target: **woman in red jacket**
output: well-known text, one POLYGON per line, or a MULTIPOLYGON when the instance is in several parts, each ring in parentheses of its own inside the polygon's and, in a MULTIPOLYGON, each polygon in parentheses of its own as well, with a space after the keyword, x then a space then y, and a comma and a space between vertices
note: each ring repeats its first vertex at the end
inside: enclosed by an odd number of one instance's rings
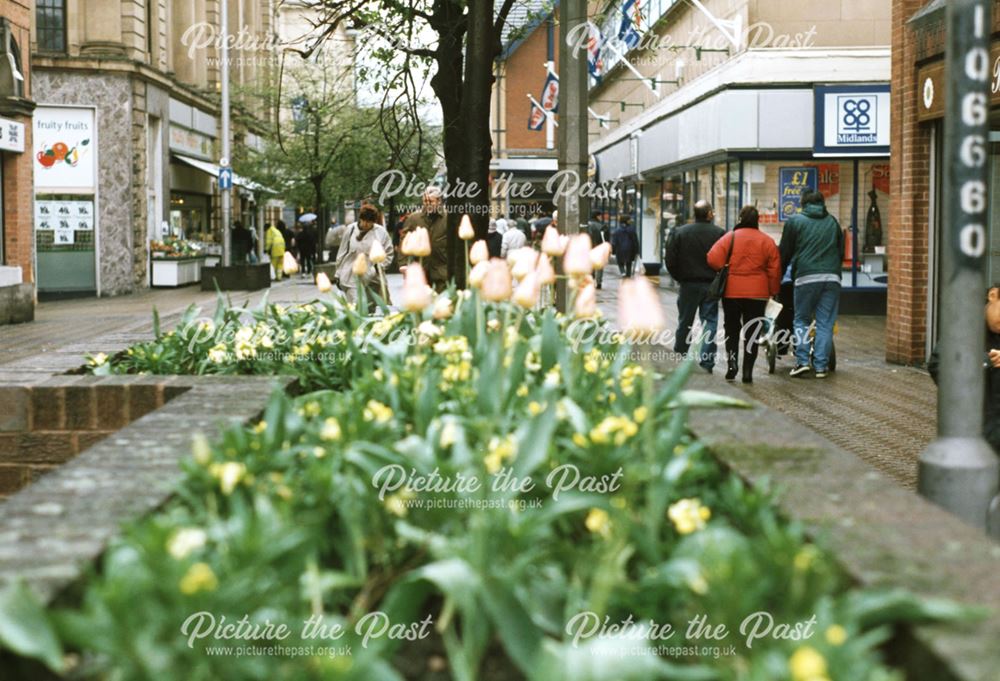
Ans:
POLYGON ((722 270, 729 257, 730 268, 723 300, 724 324, 728 362, 727 380, 734 381, 739 370, 739 346, 742 332, 744 339, 743 383, 750 384, 757 355, 759 335, 763 333, 763 320, 767 299, 780 293, 781 272, 779 251, 773 239, 759 230, 759 213, 752 205, 741 209, 739 222, 733 231, 719 239, 708 253, 707 262, 715 271, 722 270))

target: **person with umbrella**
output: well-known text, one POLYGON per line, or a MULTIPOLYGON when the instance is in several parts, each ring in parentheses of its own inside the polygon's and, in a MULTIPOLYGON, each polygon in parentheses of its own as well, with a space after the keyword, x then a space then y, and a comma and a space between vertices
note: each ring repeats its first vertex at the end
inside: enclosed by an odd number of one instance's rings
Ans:
POLYGON ((295 242, 301 264, 303 276, 310 276, 314 270, 317 243, 314 225, 317 217, 315 213, 306 213, 298 218, 299 229, 296 231, 295 242))

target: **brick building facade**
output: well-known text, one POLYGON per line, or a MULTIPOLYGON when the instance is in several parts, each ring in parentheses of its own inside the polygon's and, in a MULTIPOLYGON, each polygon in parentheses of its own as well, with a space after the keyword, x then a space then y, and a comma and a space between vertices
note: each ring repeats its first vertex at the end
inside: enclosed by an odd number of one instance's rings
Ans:
MULTIPOLYGON (((887 361, 908 364, 922 364, 937 340, 939 309, 938 289, 940 277, 938 250, 941 230, 941 176, 945 87, 944 57, 946 32, 946 0, 896 0, 893 4, 892 31, 892 109, 891 208, 888 226, 889 280, 886 345, 887 361)), ((1000 279, 1000 223, 997 219, 1000 172, 1000 85, 994 82, 991 104, 991 130, 989 150, 991 213, 989 260, 983 284, 1000 279)), ((1000 40, 993 39, 990 71, 995 77, 1000 59, 1000 40)), ((992 11, 992 35, 1000 34, 1000 0, 994 0, 992 11)))
POLYGON ((0 323, 27 321, 33 318, 35 294, 34 288, 35 276, 32 230, 32 189, 31 126, 33 109, 30 61, 28 57, 33 3, 28 0, 11 0, 0 4, 0 74, 0 323))

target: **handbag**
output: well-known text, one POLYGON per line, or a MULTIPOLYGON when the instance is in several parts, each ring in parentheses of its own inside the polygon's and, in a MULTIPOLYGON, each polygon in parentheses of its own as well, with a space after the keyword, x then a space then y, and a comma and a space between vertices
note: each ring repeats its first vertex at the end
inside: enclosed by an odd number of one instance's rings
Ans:
POLYGON ((735 242, 735 229, 730 240, 731 241, 725 265, 719 270, 710 285, 705 298, 710 302, 717 301, 723 298, 726 289, 731 259, 735 242))

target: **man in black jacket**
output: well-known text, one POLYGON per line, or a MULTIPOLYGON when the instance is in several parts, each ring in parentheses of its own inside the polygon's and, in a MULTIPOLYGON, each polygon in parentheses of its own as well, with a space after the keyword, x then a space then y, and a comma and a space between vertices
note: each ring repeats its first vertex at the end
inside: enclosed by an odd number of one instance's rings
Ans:
POLYGON ((707 373, 712 373, 717 355, 717 336, 719 304, 717 300, 708 300, 708 290, 717 273, 707 265, 707 254, 716 241, 724 235, 725 231, 713 223, 715 215, 712 205, 703 199, 694 205, 694 221, 676 229, 668 241, 666 252, 666 266, 670 274, 680 285, 678 300, 679 324, 676 335, 675 352, 686 355, 692 342, 690 337, 696 313, 700 319, 703 327, 701 336, 697 340, 702 341, 699 364, 707 373))

